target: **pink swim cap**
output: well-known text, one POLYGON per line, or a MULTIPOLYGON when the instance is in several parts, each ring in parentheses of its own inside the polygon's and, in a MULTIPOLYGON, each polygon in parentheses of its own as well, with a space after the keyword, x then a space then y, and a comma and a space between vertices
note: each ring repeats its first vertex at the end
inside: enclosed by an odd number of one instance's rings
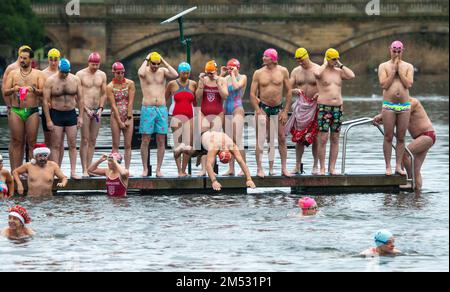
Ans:
POLYGON ((88 63, 92 63, 99 64, 101 60, 100 54, 98 52, 94 52, 90 54, 88 59, 88 63))
POLYGON ((393 42, 390 47, 392 49, 399 49, 403 50, 404 48, 404 46, 402 42, 398 40, 397 40, 393 42))
POLYGON ((316 201, 312 198, 308 197, 303 197, 305 198, 300 198, 298 202, 298 206, 302 209, 307 209, 312 207, 317 206, 317 205, 316 201))
POLYGON ((264 53, 264 56, 271 58, 273 62, 278 62, 278 54, 276 50, 272 48, 267 49, 264 53))
POLYGON ((123 158, 121 154, 117 152, 112 152, 110 153, 108 158, 113 159, 115 159, 119 164, 121 163, 123 158))
POLYGON ((124 65, 120 62, 115 62, 112 66, 112 70, 115 71, 125 71, 124 65))

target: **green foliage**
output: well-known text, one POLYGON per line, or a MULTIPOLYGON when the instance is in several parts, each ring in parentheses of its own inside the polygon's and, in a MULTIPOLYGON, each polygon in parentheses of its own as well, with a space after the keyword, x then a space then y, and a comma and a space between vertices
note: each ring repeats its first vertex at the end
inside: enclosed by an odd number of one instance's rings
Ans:
POLYGON ((17 48, 24 44, 30 45, 33 48, 38 48, 42 46, 44 37, 44 33, 43 26, 32 10, 31 4, 30 0, 0 0, 0 44, 9 45, 15 48, 17 48))

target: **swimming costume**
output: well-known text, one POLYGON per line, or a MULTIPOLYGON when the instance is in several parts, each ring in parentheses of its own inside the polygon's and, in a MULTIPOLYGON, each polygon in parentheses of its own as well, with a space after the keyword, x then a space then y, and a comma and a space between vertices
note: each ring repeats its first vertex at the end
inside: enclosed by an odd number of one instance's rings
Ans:
POLYGON ((75 109, 67 111, 61 111, 53 109, 50 109, 50 116, 52 121, 55 126, 63 127, 67 127, 76 126, 77 124, 77 116, 76 111, 75 109))
POLYGON ((126 122, 128 115, 129 95, 129 89, 128 84, 125 83, 127 87, 119 89, 113 87, 113 94, 115 99, 116 105, 118 109, 119 115, 120 120, 124 123, 126 122))
POLYGON ((204 88, 203 93, 203 97, 201 107, 201 111, 205 116, 212 115, 218 115, 222 113, 223 111, 222 99, 220 95, 218 87, 210 87, 205 85, 204 88))
POLYGON ((330 131, 335 133, 339 133, 341 129, 343 113, 340 106, 333 106, 323 105, 319 104, 318 120, 319 132, 326 132, 330 131))
POLYGON ((318 120, 317 122, 318 109, 317 102, 313 99, 305 96, 304 92, 301 92, 293 106, 293 112, 288 121, 285 128, 285 133, 287 136, 290 132, 292 135, 292 141, 296 143, 301 143, 307 146, 311 145, 314 141, 317 136, 318 132, 318 120))
MULTIPOLYGON (((230 83, 229 82, 228 88, 229 94, 226 99, 225 102, 224 106, 225 114, 228 115, 232 115, 237 108, 243 108, 242 98, 243 98, 245 90, 244 88, 238 89, 240 90, 235 90, 232 84, 230 83)), ((239 81, 239 75, 236 80, 239 81)))
POLYGON ((106 178, 106 184, 107 192, 108 196, 115 197, 125 197, 127 192, 127 188, 124 184, 120 178, 120 176, 114 179, 111 179, 108 175, 106 178))
POLYGON ((279 114, 282 109, 283 105, 284 104, 281 104, 277 106, 272 107, 265 104, 261 102, 260 101, 259 106, 268 116, 277 115, 279 114))
POLYGON ((147 134, 151 135, 155 133, 165 135, 168 133, 168 114, 167 107, 163 105, 164 106, 142 106, 141 111, 140 124, 139 129, 139 133, 143 134, 147 134))
POLYGON ((28 108, 11 107, 11 112, 13 112, 19 116, 23 122, 27 122, 26 121, 29 117, 35 113, 39 113, 39 111, 38 107, 28 108))
POLYGON ((435 131, 429 131, 425 132, 414 138, 415 139, 416 139, 422 136, 427 136, 431 138, 433 142, 433 146, 435 144, 436 140, 436 135, 435 131))
POLYGON ((400 113, 407 112, 411 110, 411 102, 399 103, 392 103, 384 100, 382 109, 385 110, 393 111, 396 113, 400 113))
POLYGON ((186 86, 182 86, 180 82, 177 79, 176 82, 178 84, 179 88, 174 94, 173 96, 174 106, 172 114, 174 116, 181 115, 187 117, 188 119, 192 119, 193 117, 193 103, 195 99, 195 97, 194 92, 191 91, 189 87, 189 81, 186 86))

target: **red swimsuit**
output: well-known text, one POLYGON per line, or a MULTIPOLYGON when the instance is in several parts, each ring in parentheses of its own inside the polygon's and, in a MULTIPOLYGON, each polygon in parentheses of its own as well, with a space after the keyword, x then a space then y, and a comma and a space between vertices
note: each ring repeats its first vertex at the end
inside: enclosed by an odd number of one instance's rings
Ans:
POLYGON ((120 178, 120 176, 114 179, 111 179, 108 175, 106 178, 106 184, 107 192, 108 196, 115 197, 125 197, 127 192, 127 187, 125 186, 120 178))
POLYGON ((189 81, 187 85, 188 86, 182 86, 177 79, 177 83, 179 87, 179 88, 175 93, 173 96, 175 105, 173 111, 172 115, 175 116, 180 115, 185 116, 189 119, 193 119, 193 103, 195 98, 194 94, 189 88, 189 81))
POLYGON ((221 114, 224 110, 223 108, 222 99, 220 95, 218 87, 210 87, 205 85, 204 87, 203 96, 201 107, 201 111, 205 116, 212 115, 217 115, 221 114))

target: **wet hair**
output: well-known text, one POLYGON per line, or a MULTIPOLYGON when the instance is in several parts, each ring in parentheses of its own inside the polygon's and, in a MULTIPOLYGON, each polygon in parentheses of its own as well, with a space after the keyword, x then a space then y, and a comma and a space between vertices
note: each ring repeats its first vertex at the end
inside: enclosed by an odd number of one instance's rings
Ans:
POLYGON ((34 57, 34 52, 33 50, 28 48, 25 48, 21 50, 21 54, 22 53, 26 52, 29 53, 30 58, 33 59, 34 57))

